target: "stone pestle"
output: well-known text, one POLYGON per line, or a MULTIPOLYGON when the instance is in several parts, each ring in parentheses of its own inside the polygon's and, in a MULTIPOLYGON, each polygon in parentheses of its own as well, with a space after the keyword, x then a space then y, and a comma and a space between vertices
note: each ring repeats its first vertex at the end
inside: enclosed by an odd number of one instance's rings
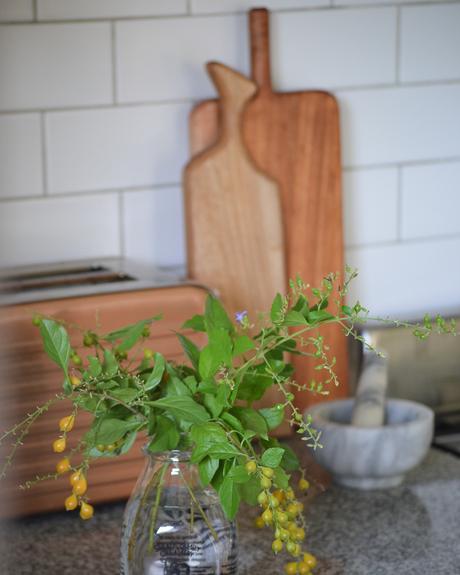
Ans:
POLYGON ((376 427, 384 425, 385 421, 385 402, 388 380, 387 363, 385 359, 372 351, 364 350, 364 357, 363 368, 358 382, 354 405, 353 407, 351 425, 358 427, 376 427))

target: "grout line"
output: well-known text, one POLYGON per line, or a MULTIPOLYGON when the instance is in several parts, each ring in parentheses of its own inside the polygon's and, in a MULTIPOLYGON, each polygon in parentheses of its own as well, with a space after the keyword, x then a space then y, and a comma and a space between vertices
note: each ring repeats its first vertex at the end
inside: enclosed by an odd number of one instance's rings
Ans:
MULTIPOLYGON (((51 19, 44 19, 36 20, 40 24, 48 24, 91 23, 105 21, 144 21, 148 20, 175 19, 187 17, 198 18, 211 18, 224 16, 243 15, 247 15, 247 10, 233 10, 210 12, 181 12, 173 14, 152 14, 128 16, 106 16, 87 18, 51 19)), ((354 3, 350 0, 350 3, 345 5, 331 4, 284 8, 271 9, 271 13, 288 13, 315 12, 336 11, 371 10, 378 8, 387 8, 395 5, 394 0, 385 0, 369 1, 368 4, 354 3)), ((419 0, 417 1, 406 0, 399 5, 413 7, 434 5, 438 6, 454 4, 458 4, 460 0, 444 0, 440 2, 419 0)), ((20 21, 4 21, 9 25, 20 25, 28 22, 20 21)))
POLYGON ((403 242, 402 231, 402 225, 403 215, 402 211, 403 207, 403 200, 402 193, 403 195, 402 182, 402 167, 398 165, 397 172, 397 242, 403 242))
POLYGON ((47 141, 46 122, 45 113, 41 111, 40 116, 41 147, 42 174, 43 196, 48 196, 48 182, 47 159, 47 141))
POLYGON ((112 97, 114 105, 118 104, 117 85, 117 65, 116 42, 116 31, 115 22, 112 21, 110 25, 111 27, 111 56, 112 78, 112 97))
POLYGON ((37 4, 38 0, 33 0, 32 6, 33 10, 33 22, 37 22, 38 20, 38 9, 37 4))
POLYGON ((379 242, 375 242, 363 244, 344 245, 346 250, 355 251, 363 249, 393 247, 401 247, 404 245, 410 245, 432 243, 436 243, 448 241, 455 241, 460 239, 460 233, 454 233, 450 234, 443 234, 419 237, 406 238, 402 240, 392 240, 379 242))
POLYGON ((188 15, 192 15, 192 0, 186 0, 186 11, 188 15))
POLYGON ((81 197, 124 192, 128 193, 138 191, 152 191, 171 188, 176 188, 181 186, 180 182, 153 184, 148 184, 137 186, 132 186, 116 188, 110 188, 76 191, 51 193, 44 196, 28 196, 0 198, 0 203, 20 202, 41 199, 62 199, 72 197, 81 197))
MULTIPOLYGON (((115 105, 113 103, 93 104, 78 106, 57 107, 47 108, 38 108, 16 109, 0 110, 0 116, 4 115, 15 114, 39 113, 42 111, 49 113, 76 112, 85 112, 99 110, 114 110, 120 108, 152 107, 157 106, 179 105, 183 104, 192 105, 201 99, 197 98, 183 98, 179 99, 164 100, 154 101, 125 102, 115 105)), ((206 97, 201 98, 206 100, 206 97)))
POLYGON ((400 6, 397 6, 396 11, 396 35, 395 64, 395 71, 396 83, 400 84, 401 51, 401 10, 400 6))
MULTIPOLYGON (((215 95, 207 94, 209 95, 198 95, 180 98, 173 98, 166 100, 152 100, 125 102, 110 103, 67 106, 44 108, 25 108, 0 110, 0 116, 4 115, 15 114, 40 113, 45 110, 48 113, 73 112, 83 112, 95 110, 106 110, 122 108, 151 107, 187 104, 191 106, 204 99, 215 98, 215 95)), ((299 91, 322 91, 334 92, 338 98, 344 93, 376 90, 374 91, 397 90, 408 88, 427 87, 439 87, 455 85, 460 85, 460 78, 455 79, 433 80, 402 82, 398 84, 394 83, 388 83, 348 86, 330 86, 316 87, 308 86, 304 88, 298 88, 294 90, 286 90, 286 92, 299 91)))
POLYGON ((118 224, 119 228, 119 251, 120 257, 124 257, 126 249, 125 241, 124 224, 124 195, 121 190, 118 194, 118 216, 119 220, 118 224))
POLYGON ((455 163, 460 162, 460 156, 450 156, 452 157, 440 158, 435 158, 425 159, 388 162, 356 165, 346 165, 342 166, 342 171, 369 170, 390 168, 432 165, 448 163, 455 163))

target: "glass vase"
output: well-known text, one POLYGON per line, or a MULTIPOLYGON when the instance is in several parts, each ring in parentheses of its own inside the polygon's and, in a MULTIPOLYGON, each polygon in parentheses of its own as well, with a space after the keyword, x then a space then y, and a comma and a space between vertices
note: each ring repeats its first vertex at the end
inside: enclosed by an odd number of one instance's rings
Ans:
POLYGON ((121 575, 235 575, 237 571, 237 547, 235 523, 228 520, 225 516, 216 493, 212 488, 203 488, 200 483, 197 466, 190 463, 190 454, 178 451, 159 454, 146 454, 146 464, 126 507, 123 525, 121 548, 121 575))

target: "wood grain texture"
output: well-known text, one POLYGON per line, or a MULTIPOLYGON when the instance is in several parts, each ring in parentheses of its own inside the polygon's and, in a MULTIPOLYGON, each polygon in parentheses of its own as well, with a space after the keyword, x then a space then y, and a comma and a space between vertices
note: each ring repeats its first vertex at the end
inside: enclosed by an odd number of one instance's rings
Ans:
MULTIPOLYGON (((145 345, 164 354, 169 359, 184 361, 183 353, 174 331, 178 330, 184 321, 195 314, 203 312, 207 291, 201 287, 187 285, 178 287, 163 288, 50 301, 3 308, 0 320, 0 431, 10 427, 62 389, 62 373, 44 353, 38 330, 30 322, 35 312, 65 319, 69 323, 75 323, 87 329, 97 329, 98 322, 102 331, 108 331, 162 312, 164 319, 152 325, 150 338, 145 345)), ((35 423, 23 446, 18 451, 15 463, 5 481, 0 482, 0 517, 20 515, 63 509, 63 502, 69 494, 68 476, 41 483, 29 490, 19 490, 18 485, 39 475, 54 473, 56 462, 62 457, 52 452, 51 443, 58 435, 58 421, 71 410, 70 402, 60 402, 35 423)), ((90 467, 88 495, 93 503, 128 498, 142 467, 144 458, 141 448, 146 439, 140 437, 129 453, 119 458, 98 460, 90 467)), ((68 437, 70 447, 75 445, 91 420, 91 415, 82 412, 78 415, 74 428, 68 437)), ((81 347, 81 337, 72 338, 74 348, 84 357, 90 350, 81 347)), ((205 334, 187 333, 200 347, 206 343, 205 334)), ((0 462, 7 453, 1 448, 0 462)))
MULTIPOLYGON (((328 272, 343 272, 343 241, 339 115, 337 102, 331 94, 321 91, 303 91, 288 93, 274 92, 271 85, 269 54, 269 14, 264 8, 250 11, 251 53, 252 73, 259 90, 245 108, 242 120, 243 142, 256 167, 279 183, 285 234, 287 276, 292 278, 298 274, 313 286, 318 285, 328 272)), ((209 100, 196 105, 190 116, 190 145, 192 154, 201 153, 216 142, 222 129, 219 119, 217 100, 209 100)), ((330 398, 347 396, 348 359, 346 339, 338 327, 329 326, 321 331, 330 343, 331 353, 337 357, 336 370, 342 385, 331 390, 330 398)), ((312 363, 294 356, 295 377, 300 384, 319 376, 312 363)), ((298 393, 297 402, 300 408, 323 398, 298 393)))

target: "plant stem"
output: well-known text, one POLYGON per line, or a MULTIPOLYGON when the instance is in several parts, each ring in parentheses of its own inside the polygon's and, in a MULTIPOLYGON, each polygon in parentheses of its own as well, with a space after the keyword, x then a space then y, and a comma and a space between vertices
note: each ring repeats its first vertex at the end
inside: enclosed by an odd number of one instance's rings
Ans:
POLYGON ((163 464, 160 475, 158 486, 155 499, 155 503, 152 509, 151 516, 150 526, 149 531, 149 540, 148 549, 149 553, 152 553, 154 549, 154 533, 155 527, 160 501, 161 496, 163 489, 164 484, 163 483, 165 473, 169 464, 168 462, 163 464))

